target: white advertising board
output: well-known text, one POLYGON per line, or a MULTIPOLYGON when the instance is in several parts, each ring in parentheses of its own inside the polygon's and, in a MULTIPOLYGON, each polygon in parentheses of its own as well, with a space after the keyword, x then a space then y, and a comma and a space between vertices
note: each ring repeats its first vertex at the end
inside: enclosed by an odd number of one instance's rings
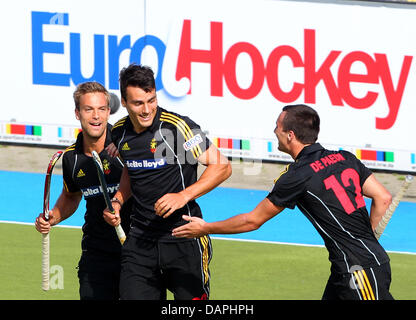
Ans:
MULTIPOLYGON (((277 142, 273 133, 276 118, 285 104, 306 103, 317 110, 321 118, 320 143, 331 149, 343 149, 353 152, 370 168, 395 171, 416 172, 416 140, 412 138, 412 123, 416 117, 416 68, 414 56, 416 52, 416 30, 413 26, 416 19, 416 11, 413 6, 373 5, 351 2, 329 3, 325 2, 230 0, 222 1, 168 0, 136 1, 61 1, 39 0, 0 4, 0 23, 3 43, 0 64, 0 86, 3 90, 0 118, 0 142, 10 142, 65 146, 74 142, 80 123, 75 119, 72 94, 77 83, 91 80, 98 81, 119 96, 118 71, 132 62, 150 65, 156 73, 159 106, 189 116, 203 128, 211 139, 227 156, 272 161, 291 161, 290 157, 277 150, 277 142)), ((122 106, 109 120, 113 123, 127 114, 122 106)))

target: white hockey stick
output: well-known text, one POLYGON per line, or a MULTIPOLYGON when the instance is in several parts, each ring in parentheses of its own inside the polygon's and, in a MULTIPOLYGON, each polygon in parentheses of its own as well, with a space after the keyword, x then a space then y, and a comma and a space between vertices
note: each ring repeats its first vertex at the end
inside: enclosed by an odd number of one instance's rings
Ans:
MULTIPOLYGON (((114 212, 108 192, 107 185, 105 178, 103 166, 100 158, 97 152, 96 151, 92 151, 93 159, 96 166, 99 179, 103 194, 107 207, 110 211, 110 212, 114 213, 114 212)), ((121 244, 123 244, 126 238, 124 231, 121 226, 120 224, 116 226, 115 227, 116 232, 121 244)))
MULTIPOLYGON (((53 168, 63 153, 62 151, 57 151, 52 157, 49 163, 45 179, 43 212, 44 217, 45 221, 49 219, 49 210, 50 188, 51 180, 53 168)), ((46 291, 49 290, 49 233, 45 234, 42 234, 42 289, 46 291)))

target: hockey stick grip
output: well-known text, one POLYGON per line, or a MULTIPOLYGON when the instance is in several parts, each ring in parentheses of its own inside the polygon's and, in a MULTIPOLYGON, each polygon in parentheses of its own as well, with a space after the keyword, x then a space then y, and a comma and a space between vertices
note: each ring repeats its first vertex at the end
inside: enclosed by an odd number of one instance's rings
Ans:
POLYGON ((42 234, 42 288, 45 292, 49 290, 49 233, 45 234, 42 234))
POLYGON ((120 224, 115 227, 116 232, 121 244, 123 245, 126 239, 126 236, 123 229, 120 224))

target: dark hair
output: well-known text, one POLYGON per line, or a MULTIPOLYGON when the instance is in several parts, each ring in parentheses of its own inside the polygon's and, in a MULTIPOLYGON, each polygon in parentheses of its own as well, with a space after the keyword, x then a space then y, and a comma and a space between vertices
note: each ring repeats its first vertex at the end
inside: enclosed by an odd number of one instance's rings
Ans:
POLYGON ((99 92, 105 94, 107 101, 107 106, 109 106, 110 102, 110 95, 104 86, 97 82, 93 81, 89 82, 86 82, 78 84, 73 94, 73 97, 76 108, 79 110, 80 106, 80 97, 88 93, 94 93, 99 92))
POLYGON ((312 108, 306 105, 302 104, 295 105, 287 105, 281 110, 286 112, 285 116, 282 122, 282 129, 286 132, 292 130, 299 141, 304 144, 315 143, 318 137, 319 132, 320 128, 320 119, 318 113, 312 108))
POLYGON ((140 88, 146 92, 149 92, 155 89, 155 84, 154 73, 150 67, 136 64, 132 63, 127 67, 123 68, 120 72, 120 78, 119 76, 120 85, 120 89, 121 97, 125 100, 127 100, 126 93, 127 87, 131 86, 140 88))

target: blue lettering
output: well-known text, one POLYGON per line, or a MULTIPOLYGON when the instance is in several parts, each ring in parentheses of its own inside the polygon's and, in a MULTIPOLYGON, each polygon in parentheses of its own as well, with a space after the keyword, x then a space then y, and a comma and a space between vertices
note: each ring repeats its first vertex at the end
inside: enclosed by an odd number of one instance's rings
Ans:
MULTIPOLYGON (((81 54, 81 33, 70 33, 69 46, 70 44, 69 52, 70 74, 44 72, 44 53, 64 54, 64 42, 51 42, 43 41, 43 25, 69 25, 69 13, 60 13, 38 12, 32 11, 32 60, 33 84, 51 85, 60 86, 70 86, 71 80, 76 85, 82 82, 89 81, 96 81, 105 85, 106 76, 105 63, 105 35, 94 34, 94 72, 90 75, 83 75, 82 71, 81 54)), ((157 90, 163 89, 162 76, 162 70, 166 49, 166 45, 157 37, 150 35, 146 35, 138 39, 132 44, 130 35, 125 35, 119 41, 117 36, 113 35, 108 35, 108 85, 109 89, 115 90, 119 89, 120 54, 125 50, 130 50, 129 62, 141 63, 142 55, 143 51, 146 46, 150 46, 154 48, 156 52, 158 61, 157 74, 155 80, 157 90)))
POLYGON ((117 44, 117 36, 110 35, 108 36, 109 64, 109 89, 113 89, 115 90, 119 89, 119 72, 120 68, 119 63, 120 56, 123 50, 130 49, 130 36, 128 35, 124 36, 117 44))
POLYGON ((96 81, 102 84, 106 83, 105 82, 104 47, 104 35, 94 35, 94 71, 91 77, 87 78, 82 75, 81 68, 81 56, 80 33, 70 33, 70 58, 71 74, 72 80, 75 85, 87 81, 96 81))
POLYGON ((138 39, 133 45, 131 49, 130 58, 130 63, 136 62, 140 64, 141 60, 142 51, 147 45, 151 46, 156 50, 158 58, 158 73, 155 79, 155 83, 157 90, 163 89, 162 76, 162 72, 163 63, 166 47, 164 43, 158 38, 149 34, 138 39))
POLYGON ((32 13, 32 75, 34 84, 68 86, 70 85, 70 75, 66 74, 52 73, 44 72, 43 54, 46 53, 64 54, 64 45, 60 42, 51 42, 43 41, 43 25, 53 24, 64 25, 68 25, 68 14, 66 13, 33 12, 32 13))

